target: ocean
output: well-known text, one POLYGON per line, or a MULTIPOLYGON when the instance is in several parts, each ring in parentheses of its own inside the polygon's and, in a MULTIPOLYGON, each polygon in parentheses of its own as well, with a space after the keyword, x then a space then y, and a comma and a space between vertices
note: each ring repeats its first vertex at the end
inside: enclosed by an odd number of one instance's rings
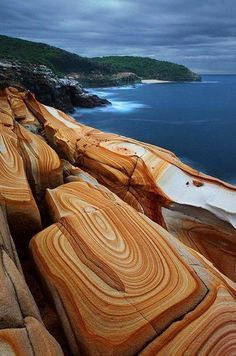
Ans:
POLYGON ((73 116, 80 122, 107 132, 115 133, 130 137, 168 149, 174 152, 182 161, 203 172, 219 178, 236 185, 236 75, 202 75, 202 82, 190 83, 146 84, 124 87, 88 89, 96 94, 111 101, 113 105, 104 108, 86 109, 78 108, 73 116))

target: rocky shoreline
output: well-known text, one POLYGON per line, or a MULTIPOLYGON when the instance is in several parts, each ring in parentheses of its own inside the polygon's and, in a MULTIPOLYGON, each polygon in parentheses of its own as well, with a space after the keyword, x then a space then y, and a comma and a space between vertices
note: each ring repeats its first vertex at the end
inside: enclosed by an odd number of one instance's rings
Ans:
POLYGON ((10 87, 0 90, 0 126, 1 134, 0 157, 0 254, 0 291, 0 320, 0 349, 2 354, 25 355, 76 355, 80 354, 121 355, 199 355, 230 354, 236 346, 236 211, 235 207, 236 187, 201 173, 184 164, 170 151, 118 135, 106 133, 81 124, 61 111, 42 104, 29 92, 10 87))
POLYGON ((0 88, 4 88, 9 86, 13 86, 31 91, 35 94, 37 99, 46 105, 50 105, 66 112, 72 112, 75 107, 91 108, 100 106, 104 106, 112 104, 108 100, 89 93, 85 91, 76 79, 65 77, 62 78, 57 76, 52 70, 44 65, 27 65, 19 62, 7 60, 0 60, 0 88))

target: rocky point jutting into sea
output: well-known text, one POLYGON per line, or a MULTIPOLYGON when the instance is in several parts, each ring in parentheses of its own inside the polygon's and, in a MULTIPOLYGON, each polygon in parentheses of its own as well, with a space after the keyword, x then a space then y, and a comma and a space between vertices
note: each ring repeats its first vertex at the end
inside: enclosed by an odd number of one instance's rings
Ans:
POLYGON ((236 187, 201 173, 182 163, 173 153, 162 148, 117 135, 106 133, 81 124, 61 111, 42 104, 28 91, 11 87, 0 90, 1 149, 0 154, 0 236, 1 242, 0 317, 1 321, 0 338, 0 354, 27 355, 135 355, 139 353, 143 355, 233 355, 236 347, 236 187))
POLYGON ((76 78, 66 76, 62 77, 58 77, 50 68, 44 65, 28 64, 22 62, 10 60, 0 60, 0 88, 4 88, 10 86, 17 86, 22 89, 26 89, 34 92, 38 100, 42 101, 45 105, 51 105, 61 110, 72 112, 75 106, 90 108, 109 105, 109 101, 103 98, 100 98, 96 95, 90 94, 83 89, 76 78))

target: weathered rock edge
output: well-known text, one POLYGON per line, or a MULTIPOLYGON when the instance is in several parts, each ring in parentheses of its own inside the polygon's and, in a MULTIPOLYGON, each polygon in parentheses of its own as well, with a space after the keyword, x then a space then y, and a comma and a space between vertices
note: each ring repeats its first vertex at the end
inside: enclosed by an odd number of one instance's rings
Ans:
POLYGON ((96 95, 86 92, 79 83, 77 79, 69 78, 68 77, 60 78, 49 68, 44 65, 29 65, 15 61, 5 60, 0 62, 0 88, 6 88, 10 86, 13 86, 25 89, 34 92, 38 100, 47 105, 50 105, 64 111, 71 112, 77 107, 91 108, 96 107, 109 105, 111 104, 107 99, 101 98, 96 95))
POLYGON ((25 99, 26 105, 34 114, 43 126, 46 140, 57 152, 60 157, 67 159, 70 163, 83 169, 95 177, 99 182, 107 187, 127 203, 165 228, 180 240, 206 257, 222 272, 236 282, 236 187, 199 172, 183 163, 171 152, 162 148, 117 135, 103 132, 78 123, 74 119, 55 109, 41 105, 29 93, 25 99))
MULTIPOLYGON (((235 187, 200 173, 181 163, 174 154, 166 150, 117 135, 107 134, 80 124, 62 112, 40 104, 32 94, 9 88, 0 92, 0 115, 1 141, 0 164, 2 174, 0 178, 0 206, 5 209, 15 241, 24 251, 32 234, 41 229, 41 216, 50 214, 52 224, 37 235, 31 242, 31 249, 37 268, 53 300, 69 343, 72 353, 132 355, 138 352, 152 355, 179 354, 204 355, 233 354, 236 344, 235 285, 232 281, 235 277, 235 187), (61 161, 55 151, 45 142, 44 138, 67 161, 61 161), (232 279, 221 274, 202 254, 232 279), (90 172, 94 177, 83 171, 80 166, 90 172), (172 231, 175 236, 170 235, 166 230, 172 231), (162 227, 151 220, 159 222, 162 227)), ((4 273, 16 278, 7 256, 20 268, 18 258, 4 222, 2 236, 3 255, 4 273)), ((7 303, 3 310, 3 322, 10 326, 14 317, 19 323, 17 308, 10 310, 7 288, 3 286, 0 298, 7 303)), ((21 310, 27 309, 31 317, 37 318, 33 307, 29 307, 28 297, 23 299, 21 310)), ((42 345, 48 351, 56 343, 51 338, 50 345, 44 340, 42 345)), ((15 343, 13 338, 8 344, 0 342, 0 347, 12 348, 15 343)), ((35 339, 35 348, 41 348, 41 341, 35 339)), ((18 294, 26 292, 27 288, 24 283, 18 294)))

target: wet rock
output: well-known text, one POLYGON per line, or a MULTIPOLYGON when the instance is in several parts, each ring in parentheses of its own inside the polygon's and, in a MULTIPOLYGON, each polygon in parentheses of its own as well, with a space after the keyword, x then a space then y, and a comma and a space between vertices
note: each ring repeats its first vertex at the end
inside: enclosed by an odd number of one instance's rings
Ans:
POLYGON ((47 105, 50 105, 64 111, 73 111, 76 106, 92 108, 97 106, 101 106, 109 104, 109 101, 90 94, 86 93, 77 80, 66 78, 68 77, 62 78, 58 77, 51 69, 43 65, 34 65, 6 60, 0 62, 0 88, 3 88, 13 86, 27 89, 35 93, 37 99, 47 105))

